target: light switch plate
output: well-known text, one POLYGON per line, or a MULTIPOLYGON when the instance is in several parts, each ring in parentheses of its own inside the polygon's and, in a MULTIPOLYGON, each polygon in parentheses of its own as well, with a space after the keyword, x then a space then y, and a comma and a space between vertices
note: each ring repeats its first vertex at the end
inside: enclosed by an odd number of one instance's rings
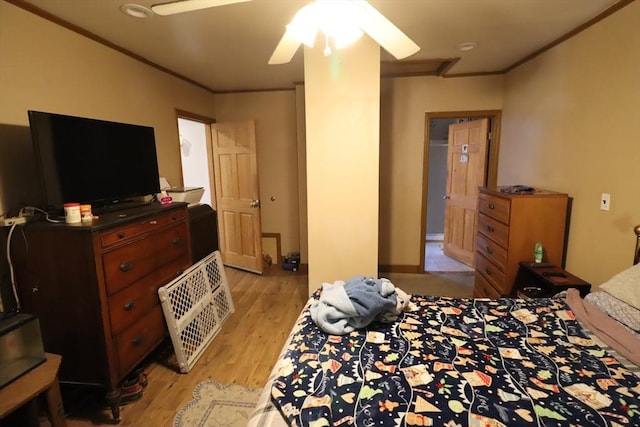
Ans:
POLYGON ((608 211, 610 210, 610 206, 611 198, 609 193, 603 193, 601 194, 600 205, 600 209, 603 210, 608 211))

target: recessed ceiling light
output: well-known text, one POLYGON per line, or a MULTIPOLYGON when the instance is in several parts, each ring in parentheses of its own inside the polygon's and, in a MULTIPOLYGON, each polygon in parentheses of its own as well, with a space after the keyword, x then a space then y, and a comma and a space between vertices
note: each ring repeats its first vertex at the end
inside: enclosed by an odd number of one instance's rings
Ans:
POLYGON ((475 42, 464 42, 466 43, 461 43, 458 47, 459 50, 462 51, 469 51, 474 49, 477 47, 477 43, 475 42))
POLYGON ((135 4, 124 4, 120 6, 120 11, 126 14, 135 18, 145 19, 155 14, 151 10, 143 6, 135 4))

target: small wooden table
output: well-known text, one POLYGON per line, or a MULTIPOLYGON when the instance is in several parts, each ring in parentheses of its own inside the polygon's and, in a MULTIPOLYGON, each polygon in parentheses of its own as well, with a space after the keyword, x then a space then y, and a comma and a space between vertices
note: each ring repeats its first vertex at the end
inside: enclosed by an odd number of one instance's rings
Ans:
POLYGON ((0 389, 0 419, 3 419, 11 414, 11 419, 15 416, 22 416, 19 425, 29 426, 38 425, 36 398, 40 394, 44 393, 46 399, 48 412, 52 427, 67 427, 57 375, 61 362, 61 355, 46 353, 46 361, 17 379, 0 389))
POLYGON ((513 290, 514 296, 518 297, 533 298, 550 297, 564 290, 571 288, 576 288, 580 293, 583 298, 590 292, 591 284, 559 267, 552 264, 544 263, 538 264, 530 262, 520 262, 518 272, 514 281, 513 290))

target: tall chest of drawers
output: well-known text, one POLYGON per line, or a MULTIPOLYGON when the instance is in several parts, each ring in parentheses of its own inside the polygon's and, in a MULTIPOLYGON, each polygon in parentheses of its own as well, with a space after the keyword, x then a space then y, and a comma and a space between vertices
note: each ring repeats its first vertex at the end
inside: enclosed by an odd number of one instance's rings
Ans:
POLYGON ((63 355, 63 363, 59 375, 60 381, 101 386, 106 390, 115 419, 119 418, 119 383, 166 337, 166 327, 157 291, 191 265, 189 224, 186 204, 151 205, 101 215, 99 219, 89 224, 58 224, 38 223, 25 225, 23 236, 13 238, 12 245, 17 282, 23 311, 37 315, 40 321, 45 350, 63 355))
POLYGON ((568 198, 566 194, 543 190, 538 190, 529 194, 510 194, 502 192, 499 188, 480 188, 478 199, 478 219, 476 241, 476 277, 473 297, 485 297, 492 298, 511 295, 514 280, 521 261, 533 261, 535 242, 541 242, 543 247, 543 258, 545 262, 550 262, 560 266, 563 262, 565 251, 565 237, 567 218, 568 198))

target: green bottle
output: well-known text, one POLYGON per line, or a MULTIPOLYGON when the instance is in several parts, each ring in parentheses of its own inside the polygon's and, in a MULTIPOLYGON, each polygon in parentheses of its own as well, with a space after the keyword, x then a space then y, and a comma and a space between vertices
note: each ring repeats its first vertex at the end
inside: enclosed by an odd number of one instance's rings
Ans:
POLYGON ((540 242, 536 242, 534 250, 534 257, 535 263, 541 263, 543 258, 543 248, 541 243, 540 242))

